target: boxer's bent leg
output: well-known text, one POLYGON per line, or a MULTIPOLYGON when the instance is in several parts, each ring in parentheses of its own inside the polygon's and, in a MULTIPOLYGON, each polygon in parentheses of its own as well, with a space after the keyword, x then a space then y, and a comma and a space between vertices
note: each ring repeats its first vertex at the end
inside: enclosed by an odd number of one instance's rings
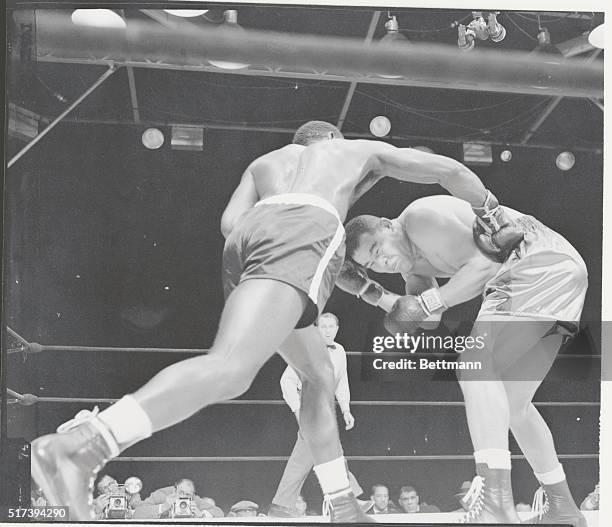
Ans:
POLYGON ((535 406, 531 402, 535 393, 550 369, 561 345, 563 337, 557 334, 553 334, 540 339, 535 346, 502 373, 505 389, 508 397, 510 412, 510 425, 512 433, 535 473, 546 473, 558 467, 559 462, 555 449, 552 435, 547 425, 535 406))
POLYGON ((543 338, 511 367, 503 373, 504 383, 510 406, 510 424, 512 433, 531 466, 544 491, 545 498, 540 495, 540 508, 543 514, 540 518, 542 523, 568 523, 582 527, 586 527, 586 521, 579 511, 569 488, 563 468, 558 458, 550 429, 531 401, 536 391, 552 365, 564 338, 558 334, 551 334, 543 338), (525 376, 528 371, 530 380, 515 380, 525 376), (544 502, 548 502, 548 507, 544 509, 544 502))
POLYGON ((459 361, 467 365, 477 363, 482 365, 482 370, 458 370, 458 381, 464 397, 467 421, 473 446, 476 452, 484 450, 495 449, 508 450, 509 411, 507 398, 501 381, 497 376, 494 366, 494 350, 501 328, 501 324, 477 319, 472 330, 471 335, 476 338, 486 335, 484 349, 464 351, 461 355, 459 361))
POLYGON ((315 326, 293 331, 281 348, 280 353, 291 366, 299 373, 302 380, 301 401, 299 418, 300 430, 311 451, 314 464, 318 465, 336 459, 342 455, 334 404, 334 394, 335 388, 333 367, 322 336, 315 326))
POLYGON ((302 383, 301 403, 299 420, 301 433, 308 444, 315 464, 314 470, 331 509, 331 522, 353 522, 370 523, 369 517, 363 513, 351 489, 346 464, 342 452, 335 412, 334 399, 335 384, 332 364, 321 334, 313 325, 304 329, 294 331, 284 344, 280 352, 290 365, 299 372, 302 383))
POLYGON ((32 442, 32 474, 53 505, 70 505, 71 520, 91 520, 91 504, 95 476, 108 460, 118 455, 120 451, 162 429, 185 419, 206 405, 239 395, 247 388, 260 367, 286 338, 300 318, 307 301, 305 294, 284 283, 261 279, 252 279, 240 284, 229 297, 223 312, 217 337, 210 355, 189 359, 166 368, 133 395, 125 397, 99 414, 82 412, 73 420, 62 426, 62 432, 41 437, 32 442))
POLYGON ((133 394, 133 398, 137 401, 151 420, 155 432, 186 419, 205 406, 236 397, 246 391, 260 368, 279 347, 296 325, 305 307, 307 300, 305 294, 283 282, 266 279, 249 279, 240 283, 228 298, 223 310, 218 331, 212 348, 208 354, 188 359, 165 368, 145 385, 133 394))
POLYGON ((508 449, 508 432, 510 424, 510 410, 508 398, 502 379, 502 372, 508 370, 509 365, 516 363, 517 359, 533 348, 552 326, 552 321, 522 317, 511 317, 507 315, 488 315, 485 320, 477 320, 472 331, 472 337, 484 337, 485 349, 463 352, 460 360, 469 362, 478 361, 482 362, 482 370, 460 370, 459 382, 464 396, 469 429, 475 450, 492 449, 508 449))

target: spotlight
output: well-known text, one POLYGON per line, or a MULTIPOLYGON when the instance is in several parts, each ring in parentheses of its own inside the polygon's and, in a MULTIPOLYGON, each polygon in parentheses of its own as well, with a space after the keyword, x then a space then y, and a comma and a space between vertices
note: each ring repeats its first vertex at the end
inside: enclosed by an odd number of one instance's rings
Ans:
POLYGON ((428 153, 433 154, 434 154, 434 150, 429 147, 420 145, 416 146, 411 147, 413 148, 413 149, 428 153))
POLYGON ((497 12, 490 12, 488 16, 488 20, 487 27, 489 35, 492 41, 496 43, 501 41, 505 38, 506 34, 506 30, 504 26, 500 24, 497 20, 497 12))
MULTIPOLYGON (((228 10, 224 12, 224 23, 222 26, 226 28, 230 28, 238 33, 244 31, 242 27, 238 25, 237 21, 238 19, 238 14, 236 10, 228 10)), ((225 61, 209 60, 208 62, 212 65, 218 68, 232 70, 244 69, 248 67, 248 64, 229 62, 225 61)))
MULTIPOLYGON (((379 45, 401 45, 410 44, 410 42, 405 35, 399 32, 399 24, 396 16, 392 16, 389 13, 387 22, 385 24, 386 34, 378 42, 379 45)), ((402 75, 379 74, 380 77, 394 79, 402 78, 402 75)))
POLYGON ((512 158, 512 152, 509 150, 503 150, 500 154, 500 158, 502 162, 509 162, 512 158))
POLYGON ((117 13, 109 9, 75 9, 71 15, 71 20, 73 24, 83 26, 119 29, 123 29, 127 27, 125 20, 117 13))
POLYGON ((600 49, 604 49, 604 45, 605 25, 601 24, 595 28, 589 33, 588 38, 589 43, 593 46, 600 49))
POLYGON ((391 129, 391 123, 389 119, 385 116, 380 115, 373 118, 370 123, 370 130, 373 135, 377 137, 384 137, 388 135, 391 129))
POLYGON ((195 17, 200 16, 208 12, 208 10, 200 10, 178 9, 164 9, 165 12, 174 16, 186 18, 195 17))
POLYGON ((475 35, 474 31, 470 28, 466 28, 466 26, 462 24, 458 24, 458 36, 457 45, 461 51, 471 51, 474 47, 475 43, 474 42, 475 35))
POLYGON ((399 32, 399 24, 396 16, 389 15, 389 18, 385 24, 386 35, 381 38, 379 42, 387 44, 399 42, 408 43, 409 41, 406 36, 399 32))
POLYGON ((497 20, 498 12, 489 12, 487 16, 486 22, 481 11, 472 11, 473 20, 466 26, 462 24, 458 24, 458 47, 463 51, 469 51, 473 49, 475 44, 475 39, 486 40, 490 38, 492 42, 500 42, 506 37, 506 29, 497 20))
POLYGON ((561 51, 557 47, 552 44, 551 40, 551 36, 549 30, 545 27, 540 27, 537 35, 537 39, 538 43, 536 47, 533 52, 538 53, 554 55, 562 55, 561 51))
POLYGON ((488 166, 492 164, 493 158, 492 148, 490 144, 476 143, 463 143, 463 162, 467 165, 479 165, 488 166))
POLYGON ((159 149, 163 145, 164 141, 164 135, 159 129, 155 128, 148 128, 142 135, 142 142, 145 147, 152 150, 159 149))
POLYGON ((567 171, 574 167, 575 162, 575 158, 574 154, 568 151, 564 151, 559 154, 556 159, 556 165, 559 169, 563 171, 567 171))

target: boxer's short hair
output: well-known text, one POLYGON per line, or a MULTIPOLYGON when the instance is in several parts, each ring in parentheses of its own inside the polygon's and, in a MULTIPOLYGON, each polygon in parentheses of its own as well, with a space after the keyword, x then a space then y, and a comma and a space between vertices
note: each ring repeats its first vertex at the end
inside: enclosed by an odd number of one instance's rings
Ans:
POLYGON ((353 258, 359 244, 361 236, 364 234, 374 234, 379 227, 381 218, 370 215, 361 215, 352 219, 345 225, 346 245, 346 254, 348 258, 353 258))
POLYGON ((343 138, 343 135, 337 127, 327 122, 313 120, 315 121, 310 121, 298 128, 293 137, 293 144, 307 146, 322 139, 329 139, 329 134, 332 133, 334 138, 343 138))

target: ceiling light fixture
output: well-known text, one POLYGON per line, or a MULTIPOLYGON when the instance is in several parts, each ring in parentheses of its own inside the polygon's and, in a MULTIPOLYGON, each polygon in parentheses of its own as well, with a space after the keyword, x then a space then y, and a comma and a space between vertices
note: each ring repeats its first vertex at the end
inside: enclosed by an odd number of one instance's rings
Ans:
POLYGON ((462 24, 458 24, 458 35, 457 46, 463 51, 470 51, 474 48, 476 39, 485 41, 489 39, 493 42, 497 43, 502 41, 506 35, 506 30, 504 26, 497 21, 497 16, 500 12, 488 12, 486 22, 481 11, 477 11, 472 12, 473 20, 466 26, 462 24))
POLYGON ((127 25, 126 21, 118 14, 112 10, 108 9, 75 9, 71 15, 71 20, 73 24, 81 26, 118 29, 125 29, 127 25))
POLYGON ((559 154, 556 159, 556 164, 557 168, 563 171, 567 171, 574 167, 575 161, 575 157, 573 153, 568 151, 564 151, 559 154))
POLYGON ((155 128, 149 128, 143 132, 142 137, 142 142, 145 147, 151 150, 159 149, 163 145, 164 141, 164 135, 159 129, 155 128))
POLYGON ((380 115, 373 118, 370 123, 370 131, 374 136, 379 137, 384 137, 388 135, 391 130, 391 122, 386 116, 380 115))
MULTIPOLYGON (((236 10, 226 10, 224 13, 224 23, 220 26, 226 29, 230 28, 232 31, 241 32, 245 31, 242 27, 238 25, 238 14, 236 10)), ((207 61, 212 65, 220 69, 235 70, 248 68, 249 64, 214 60, 207 61)))
POLYGON ((435 153, 433 149, 429 147, 421 145, 411 147, 415 150, 417 150, 431 154, 433 154, 435 153))
POLYGON ((538 14, 538 28, 537 39, 538 43, 532 52, 537 53, 555 55, 562 55, 561 51, 551 42, 551 36, 549 31, 546 27, 542 27, 540 23, 540 17, 538 14))
POLYGON ((164 9, 164 12, 174 16, 186 18, 197 17, 202 15, 208 12, 208 10, 201 10, 179 9, 164 9))
MULTIPOLYGON (((394 16, 388 13, 388 19, 385 25, 386 33, 378 42, 379 45, 403 45, 410 44, 408 38, 399 31, 399 24, 396 16, 394 16)), ((402 75, 380 74, 378 76, 385 78, 396 79, 402 78, 402 75)))
POLYGON ((591 45, 595 47, 600 49, 604 49, 604 45, 605 25, 601 24, 593 29, 588 36, 588 40, 591 45))

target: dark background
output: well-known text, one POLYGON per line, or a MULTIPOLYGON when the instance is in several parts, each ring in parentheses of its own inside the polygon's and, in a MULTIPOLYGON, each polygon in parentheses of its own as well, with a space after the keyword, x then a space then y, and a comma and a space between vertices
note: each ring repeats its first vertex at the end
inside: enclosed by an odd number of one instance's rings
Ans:
MULTIPOLYGON (((250 160, 291 140, 287 132, 205 129, 203 152, 172 151, 164 121, 261 124, 265 121, 290 130, 310 118, 337 119, 348 86, 206 73, 134 70, 143 108, 143 125, 131 124, 126 72, 120 69, 63 123, 6 173, 5 323, 30 341, 59 345, 136 347, 205 348, 212 344, 223 301, 219 275, 223 241, 219 228, 221 212, 250 160), (139 139, 148 121, 158 123, 167 141, 158 151, 146 150, 139 139)), ((584 99, 565 99, 536 135, 541 148, 514 145, 511 163, 498 161, 506 142, 516 144, 547 102, 547 97, 360 85, 344 127, 347 134, 365 134, 371 117, 385 112, 399 135, 391 140, 399 146, 430 145, 436 152, 460 159, 463 139, 493 140, 493 165, 473 168, 504 204, 533 215, 565 236, 582 255, 588 267, 590 284, 583 315, 585 332, 590 332, 595 347, 584 337, 567 353, 596 354, 601 295, 602 177, 602 112, 584 99), (558 152, 575 146, 576 166, 564 173, 554 165, 558 152)), ((297 428, 286 405, 218 405, 127 450, 127 456, 289 456, 297 428)), ((118 397, 139 387, 155 373, 183 356, 161 354, 50 352, 34 355, 13 354, 7 357, 7 386, 21 393, 65 397, 118 397)), ((357 426, 341 436, 347 456, 472 454, 463 407, 355 405, 357 426)), ((144 480, 144 495, 181 477, 193 477, 200 495, 212 496, 225 509, 240 498, 269 503, 284 466, 283 462, 132 463, 116 461, 106 471, 119 479, 136 474, 144 480)), ((350 465, 368 495, 372 483, 387 483, 394 501, 400 485, 416 484, 424 500, 449 511, 458 507, 451 495, 473 474, 473 461, 353 461, 350 465)), ((53 118, 65 107, 56 95, 73 100, 104 70, 96 66, 12 62, 9 72, 9 101, 53 118)), ((332 23, 339 10, 248 7, 240 17, 243 26, 290 31, 364 35, 373 10, 340 10, 342 23, 332 23)), ((449 375, 437 382, 427 374, 411 375, 408 382, 360 382, 360 356, 350 355, 349 366, 353 400, 461 401, 459 388, 449 375)), ((598 453, 598 407, 542 407, 561 454, 594 454, 598 453)), ((535 399, 539 401, 599 401, 599 360, 581 359, 574 368, 564 367, 560 358, 535 399)), ((369 351, 368 336, 382 329, 379 311, 335 290, 327 307, 342 319, 338 339, 348 350, 369 351)), ((349 215, 368 213, 393 217, 418 197, 442 192, 439 188, 384 180, 359 201, 349 215)), ((31 407, 9 406, 9 436, 32 439, 73 416, 84 405, 43 403, 31 407)), ((597 459, 564 459, 563 463, 578 501, 597 483, 597 459)), ((278 381, 284 365, 277 356, 267 364, 243 399, 281 399, 278 381)), ((406 27, 441 28, 468 12, 414 10, 403 19, 406 27)), ((537 484, 524 460, 515 461, 515 500, 529 502, 537 484)), ((580 34, 594 24, 593 20, 558 16, 559 40, 580 34)), ((448 311, 445 325, 455 328, 458 320, 473 320, 479 304, 477 300, 448 311)), ((531 50, 534 44, 507 21, 509 48, 531 50)), ((411 38, 452 43, 457 35, 442 29, 434 33, 408 33, 411 38)), ((309 502, 320 503, 320 493, 312 477, 304 490, 309 502)), ((26 143, 9 138, 8 159, 26 143)), ((533 13, 512 19, 533 30, 533 13)), ((401 290, 401 280, 378 276, 387 287, 401 290)))

